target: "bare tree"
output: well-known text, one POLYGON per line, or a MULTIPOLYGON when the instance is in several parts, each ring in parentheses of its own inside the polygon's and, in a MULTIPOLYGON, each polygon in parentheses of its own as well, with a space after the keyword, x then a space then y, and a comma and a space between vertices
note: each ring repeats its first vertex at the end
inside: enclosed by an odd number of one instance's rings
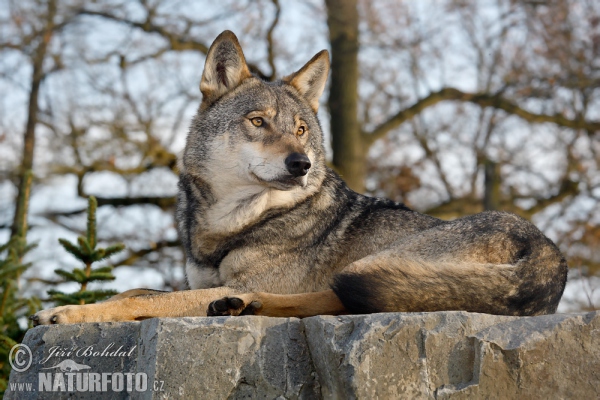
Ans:
POLYGON ((46 65, 48 59, 54 55, 54 61, 58 60, 60 56, 51 52, 49 46, 54 34, 68 23, 67 19, 57 22, 57 1, 51 0, 43 2, 37 7, 26 8, 17 2, 10 2, 7 19, 14 22, 10 24, 13 36, 0 39, 0 50, 6 53, 13 51, 21 53, 29 62, 31 66, 31 73, 29 81, 29 90, 27 110, 27 120, 23 135, 23 146, 21 163, 18 174, 20 182, 17 186, 19 189, 16 202, 17 207, 11 229, 11 236, 16 234, 18 227, 17 217, 23 213, 19 206, 25 203, 21 199, 27 194, 22 191, 25 172, 33 169, 34 159, 34 151, 38 119, 40 86, 47 75, 60 68, 60 63, 54 63, 49 69, 46 65))

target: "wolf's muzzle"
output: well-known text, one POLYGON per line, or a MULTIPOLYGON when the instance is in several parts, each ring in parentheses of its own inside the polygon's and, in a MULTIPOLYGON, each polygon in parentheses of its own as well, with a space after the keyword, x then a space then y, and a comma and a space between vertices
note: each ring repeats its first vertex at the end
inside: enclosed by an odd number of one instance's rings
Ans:
POLYGON ((285 164, 288 171, 291 174, 295 177, 298 177, 306 175, 311 166, 310 159, 306 155, 298 153, 291 153, 285 160, 285 164))

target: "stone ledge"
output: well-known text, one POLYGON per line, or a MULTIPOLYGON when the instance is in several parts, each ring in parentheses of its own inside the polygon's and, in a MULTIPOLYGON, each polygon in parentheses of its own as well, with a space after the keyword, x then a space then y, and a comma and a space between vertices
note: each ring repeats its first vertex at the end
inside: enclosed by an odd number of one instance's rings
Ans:
POLYGON ((518 318, 459 312, 437 312, 433 313, 394 313, 335 317, 319 316, 302 320, 260 317, 239 317, 152 319, 141 322, 89 324, 38 327, 28 331, 24 341, 33 353, 33 365, 24 373, 11 372, 11 385, 32 383, 31 392, 8 389, 5 399, 54 398, 153 398, 200 397, 204 399, 242 398, 361 398, 597 398, 600 394, 600 312, 518 318), (104 388, 89 383, 91 374, 102 379, 102 373, 143 374, 133 377, 130 391, 112 392, 112 379, 117 381, 128 378, 109 376, 104 388), (64 379, 68 391, 68 374, 89 384, 86 391, 77 391, 76 383, 72 383, 75 393, 66 391, 40 392, 40 373, 44 374, 44 389, 62 389, 60 380, 64 379), (57 365, 67 359, 75 362, 81 370, 70 372, 67 364, 57 365), (135 385, 143 376, 147 377, 146 386, 137 391, 135 385), (51 353, 58 346, 65 354, 51 353), (105 392, 90 392, 91 386, 105 392))

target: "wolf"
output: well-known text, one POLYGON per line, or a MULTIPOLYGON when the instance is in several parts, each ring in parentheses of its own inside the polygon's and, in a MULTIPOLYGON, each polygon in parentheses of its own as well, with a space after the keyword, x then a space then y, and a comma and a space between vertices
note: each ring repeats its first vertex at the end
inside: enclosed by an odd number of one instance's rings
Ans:
POLYGON ((305 317, 324 314, 395 312, 423 312, 453 310, 519 316, 555 313, 566 283, 567 265, 558 248, 532 224, 510 212, 487 212, 446 222, 414 211, 403 204, 380 198, 367 197, 352 191, 336 173, 326 166, 323 132, 316 114, 329 71, 329 53, 323 49, 299 70, 275 82, 266 82, 251 74, 236 36, 227 30, 216 38, 209 50, 201 80, 202 101, 190 128, 181 162, 176 221, 186 257, 186 276, 191 290, 168 293, 137 288, 97 304, 58 307, 33 314, 34 325, 104 321, 129 321, 157 317, 232 315, 260 315, 280 317, 305 317))
POLYGON ((63 372, 70 372, 83 370, 88 369, 92 368, 91 367, 83 364, 79 364, 72 360, 68 359, 62 361, 56 365, 51 367, 43 368, 40 369, 54 369, 58 368, 63 372))

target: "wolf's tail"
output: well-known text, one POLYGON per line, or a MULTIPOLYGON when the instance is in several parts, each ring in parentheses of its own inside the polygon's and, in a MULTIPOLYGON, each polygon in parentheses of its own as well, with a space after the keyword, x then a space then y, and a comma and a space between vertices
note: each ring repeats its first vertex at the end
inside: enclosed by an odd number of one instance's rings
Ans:
POLYGON ((334 277, 332 288, 349 312, 357 314, 380 312, 413 312, 457 310, 504 315, 537 315, 555 312, 566 284, 567 266, 563 257, 552 243, 522 253, 523 257, 510 264, 489 264, 443 260, 429 261, 388 251, 367 257, 356 262, 334 277))

